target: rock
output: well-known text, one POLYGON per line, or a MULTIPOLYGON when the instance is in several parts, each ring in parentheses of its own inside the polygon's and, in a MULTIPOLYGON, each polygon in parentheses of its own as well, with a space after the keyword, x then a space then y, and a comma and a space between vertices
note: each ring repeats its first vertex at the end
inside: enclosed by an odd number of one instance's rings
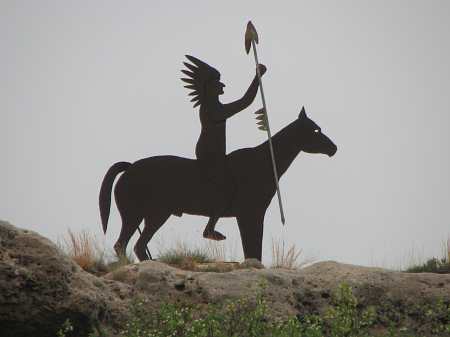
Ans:
POLYGON ((184 290, 185 288, 185 279, 179 279, 175 281, 174 285, 175 289, 180 290, 184 290))
POLYGON ((243 262, 240 264, 240 268, 251 268, 260 269, 264 269, 265 267, 258 259, 250 258, 252 259, 247 259, 243 262))
POLYGON ((218 262, 211 262, 199 264, 198 263, 195 267, 195 271, 214 272, 229 272, 240 268, 240 264, 237 262, 225 262, 222 261, 218 262))
POLYGON ((34 232, 17 228, 0 220, 0 336, 4 337, 39 336, 55 336, 65 320, 69 319, 75 329, 74 333, 78 336, 84 336, 89 333, 93 324, 98 321, 102 321, 107 316, 120 320, 122 314, 121 301, 116 292, 125 292, 130 293, 131 288, 125 285, 114 291, 108 282, 86 273, 74 263, 51 242, 34 232))
POLYGON ((434 274, 414 274, 391 271, 378 268, 364 267, 328 261, 317 263, 300 270, 276 269, 240 269, 225 273, 185 271, 152 261, 137 264, 138 269, 130 272, 135 275, 129 275, 129 279, 143 279, 143 275, 161 275, 154 279, 145 278, 147 287, 139 287, 139 291, 151 297, 157 290, 158 294, 153 300, 161 304, 161 299, 168 301, 179 301, 183 303, 222 303, 230 299, 249 298, 252 302, 259 291, 265 295, 270 315, 277 318, 283 318, 308 314, 323 314, 333 302, 334 295, 340 284, 345 283, 351 287, 361 309, 371 306, 377 307, 379 312, 395 310, 407 316, 417 315, 409 308, 420 307, 424 308, 427 304, 434 303, 441 299, 450 304, 450 275, 434 274), (184 288, 180 290, 175 289, 174 285, 182 277, 184 288))
MULTIPOLYGON (((156 261, 147 261, 122 267, 102 277, 96 277, 83 271, 48 240, 33 232, 18 229, 4 222, 0 222, 0 336, 54 336, 65 320, 69 318, 75 329, 74 336, 86 336, 93 326, 99 324, 113 332, 122 327, 129 317, 129 306, 136 296, 148 303, 148 311, 157 310, 162 303, 189 303, 193 304, 222 303, 228 299, 248 298, 253 302, 258 292, 265 295, 269 314, 277 319, 308 314, 322 314, 333 302, 334 295, 340 284, 348 283, 358 301, 360 310, 373 306, 381 315, 394 316, 406 324, 420 327, 421 321, 426 316, 420 309, 441 299, 446 304, 450 303, 450 275, 425 273, 415 274, 338 263, 330 261, 317 263, 300 270, 276 269, 255 269, 262 265, 250 260, 243 263, 240 268, 229 272, 187 271, 178 269, 156 261)), ((425 326, 420 335, 431 335, 425 326)))

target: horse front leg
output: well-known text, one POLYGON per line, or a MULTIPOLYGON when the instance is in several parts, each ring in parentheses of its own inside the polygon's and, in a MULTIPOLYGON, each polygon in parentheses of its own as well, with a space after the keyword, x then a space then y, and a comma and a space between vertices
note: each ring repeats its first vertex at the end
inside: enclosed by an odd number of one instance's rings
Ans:
POLYGON ((262 249, 263 235, 264 219, 265 211, 263 212, 245 212, 237 216, 238 225, 241 237, 244 254, 245 259, 253 258, 258 259, 260 262, 262 258, 262 249))

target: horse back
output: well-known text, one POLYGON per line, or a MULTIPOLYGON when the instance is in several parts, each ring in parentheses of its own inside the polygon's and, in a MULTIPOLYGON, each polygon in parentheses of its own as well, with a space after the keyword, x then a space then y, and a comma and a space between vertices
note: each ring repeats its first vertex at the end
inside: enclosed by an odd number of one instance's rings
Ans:
POLYGON ((182 213, 186 213, 203 215, 206 211, 203 209, 205 204, 203 186, 197 160, 174 156, 155 156, 136 161, 119 179, 116 185, 115 191, 116 201, 126 207, 138 207, 146 210, 157 209, 165 209, 173 214, 178 215, 182 213))

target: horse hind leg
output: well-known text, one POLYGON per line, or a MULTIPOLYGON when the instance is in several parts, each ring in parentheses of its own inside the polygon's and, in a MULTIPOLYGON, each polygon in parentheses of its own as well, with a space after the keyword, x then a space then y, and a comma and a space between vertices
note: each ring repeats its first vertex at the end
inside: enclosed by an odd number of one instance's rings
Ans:
POLYGON ((122 220, 122 225, 120 234, 118 239, 114 245, 114 249, 116 253, 119 258, 125 256, 126 256, 126 249, 130 239, 134 233, 137 229, 143 218, 143 217, 135 213, 129 214, 121 214, 122 220))
POLYGON ((160 214, 153 214, 150 216, 145 216, 144 220, 145 226, 143 231, 136 243, 134 247, 134 251, 136 255, 140 261, 151 259, 152 261, 152 255, 147 255, 146 250, 147 245, 153 236, 158 230, 167 220, 170 216, 170 212, 164 213, 161 212, 160 214))

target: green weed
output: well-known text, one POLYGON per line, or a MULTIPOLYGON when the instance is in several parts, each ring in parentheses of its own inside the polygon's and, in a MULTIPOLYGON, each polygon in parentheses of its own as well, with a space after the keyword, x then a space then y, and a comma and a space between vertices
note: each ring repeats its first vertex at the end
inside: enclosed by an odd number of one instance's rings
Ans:
MULTIPOLYGON (((206 304, 198 305, 178 303, 165 303, 156 311, 152 310, 148 300, 136 298, 130 307, 130 319, 119 334, 120 337, 305 337, 413 337, 450 336, 450 304, 441 300, 434 304, 419 306, 401 313, 395 312, 394 307, 387 308, 382 306, 361 308, 349 285, 341 284, 333 295, 331 306, 321 315, 308 315, 288 317, 284 319, 270 317, 267 300, 265 295, 266 287, 265 283, 260 283, 255 298, 244 298, 226 301, 220 304, 206 304), (417 318, 413 326, 405 326, 411 319, 417 318)), ((68 319, 57 333, 57 337, 63 337, 75 330, 68 319)), ((110 336, 97 327, 89 337, 110 336)))
POLYGON ((442 259, 435 258, 431 258, 424 263, 420 265, 412 266, 406 269, 406 272, 417 273, 421 273, 425 272, 434 273, 446 274, 450 273, 450 260, 449 262, 447 258, 440 258, 442 259))

